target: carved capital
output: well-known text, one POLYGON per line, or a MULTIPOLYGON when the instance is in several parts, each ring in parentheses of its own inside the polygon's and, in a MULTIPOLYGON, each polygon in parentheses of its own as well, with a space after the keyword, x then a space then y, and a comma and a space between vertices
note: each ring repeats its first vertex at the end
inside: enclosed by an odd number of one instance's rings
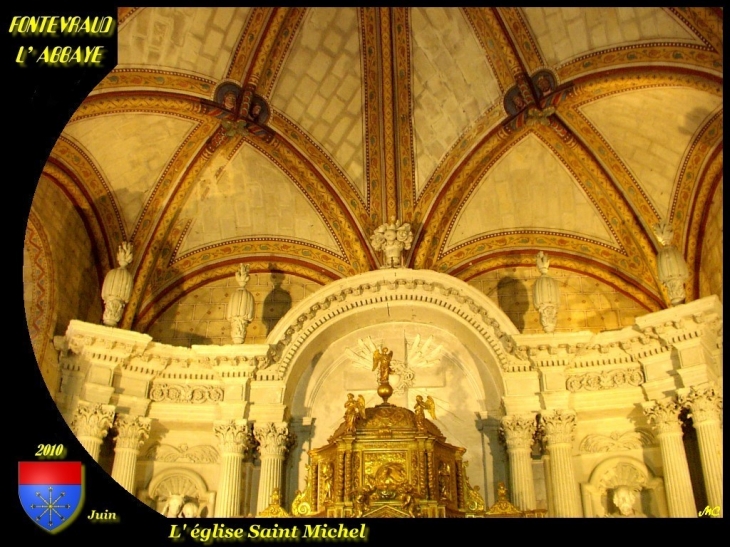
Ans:
POLYGON ((123 414, 118 414, 114 421, 114 425, 117 435, 114 439, 116 449, 127 449, 138 450, 149 437, 152 419, 140 416, 131 416, 123 414))
POLYGON ((529 449, 534 442, 534 438, 536 431, 536 421, 533 415, 511 415, 502 417, 500 431, 509 450, 521 448, 529 449))
POLYGON ((224 455, 228 453, 243 455, 252 447, 253 441, 250 428, 246 420, 228 420, 230 421, 214 422, 214 431, 220 442, 221 451, 224 455))
POLYGON ((103 405, 99 403, 91 403, 84 401, 79 401, 71 423, 71 429, 77 437, 93 437, 101 440, 105 438, 112 423, 114 418, 115 407, 112 405, 103 405))
POLYGON ((293 442, 293 437, 289 433, 288 427, 286 423, 270 423, 254 424, 254 435, 259 444, 259 451, 262 456, 269 455, 273 455, 283 457, 293 442))
POLYGON ((663 401, 649 401, 642 404, 643 409, 645 414, 654 428, 657 434, 670 433, 677 433, 681 434, 681 424, 679 416, 682 408, 679 404, 671 400, 663 401))
POLYGON ((572 410, 559 410, 546 411, 540 414, 539 431, 541 435, 546 441, 548 446, 561 443, 572 443, 576 424, 576 415, 572 410))
POLYGON ((685 392, 679 394, 678 401, 681 406, 688 409, 695 425, 698 425, 705 422, 719 422, 721 418, 723 405, 722 396, 718 389, 712 384, 709 383, 701 386, 694 386, 685 392))

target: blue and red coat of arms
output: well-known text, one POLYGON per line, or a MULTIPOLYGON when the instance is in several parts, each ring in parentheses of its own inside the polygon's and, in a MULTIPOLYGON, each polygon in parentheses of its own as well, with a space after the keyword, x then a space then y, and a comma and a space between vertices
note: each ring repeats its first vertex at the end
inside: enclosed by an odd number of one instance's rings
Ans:
POLYGON ((19 462, 18 476, 19 496, 22 507, 28 516, 38 525, 49 532, 54 533, 62 529, 72 522, 79 512, 82 506, 84 490, 84 474, 81 462, 52 461, 41 461, 39 462, 19 462))

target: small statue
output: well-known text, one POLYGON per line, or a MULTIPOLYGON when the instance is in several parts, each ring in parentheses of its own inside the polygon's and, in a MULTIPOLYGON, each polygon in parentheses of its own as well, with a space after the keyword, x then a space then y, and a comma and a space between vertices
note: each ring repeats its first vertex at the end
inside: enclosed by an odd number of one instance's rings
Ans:
POLYGON ((356 423, 358 418, 364 419, 366 418, 365 407, 365 400, 363 396, 359 395, 357 401, 352 393, 348 393, 347 400, 344 405, 346 410, 345 414, 346 432, 353 433, 356 431, 356 423))
POLYGON ((131 243, 124 242, 118 247, 117 259, 119 267, 108 272, 104 280, 102 287, 102 298, 104 302, 104 310, 102 320, 104 325, 115 327, 121 319, 123 314, 124 308, 130 298, 133 284, 133 278, 130 272, 125 267, 132 262, 133 254, 132 255, 133 248, 131 243))
POLYGON ((409 249, 414 238, 409 223, 402 223, 391 216, 391 224, 385 223, 378 227, 375 232, 371 237, 371 242, 375 251, 383 251, 384 255, 384 262, 381 267, 382 269, 403 267, 402 252, 409 249))
POLYGON ((328 462, 324 464, 322 471, 323 487, 323 498, 325 502, 331 501, 332 497, 332 483, 334 471, 332 462, 328 462))
POLYGON ((352 494, 353 512, 352 516, 357 518, 361 516, 370 509, 370 497, 374 491, 373 487, 365 486, 353 491, 352 494))
POLYGON ((391 361, 394 353, 385 347, 380 350, 376 349, 373 356, 373 371, 378 370, 378 380, 380 385, 389 384, 389 376, 393 371, 391 365, 391 361))
POLYGON ((253 296, 245 287, 250 278, 248 265, 241 264, 235 275, 239 287, 231 296, 228 307, 227 314, 227 318, 231 324, 231 336, 234 344, 242 344, 244 341, 248 324, 254 319, 254 300, 253 296))
POLYGON ((441 461, 439 465, 438 472, 439 496, 442 500, 446 499, 450 499, 450 495, 451 491, 450 484, 451 468, 449 464, 443 461, 441 461))
POLYGON ((420 508, 418 504, 418 493, 414 486, 410 483, 405 483, 401 488, 400 498, 401 504, 401 508, 407 512, 411 518, 417 518, 419 511, 420 508))
POLYGON ((259 516, 264 517, 290 517, 291 515, 281 506, 280 489, 277 487, 275 487, 272 492, 270 498, 270 503, 268 507, 259 513, 259 516))
POLYGON ((654 231, 658 241, 661 245, 657 255, 657 264, 659 280, 666 288, 670 301, 673 306, 683 303, 686 297, 685 283, 689 277, 689 272, 686 261, 682 253, 673 243, 673 228, 666 220, 654 226, 654 231))
POLYGON ((199 512, 200 510, 199 506, 197 502, 192 500, 185 503, 182 507, 180 517, 185 518, 195 518, 199 516, 199 512))
POLYGON ((637 490, 636 488, 626 485, 621 485, 615 488, 614 488, 612 501, 618 510, 619 514, 614 516, 632 517, 636 516, 635 506, 637 490))
POLYGON ((415 415, 416 425, 419 430, 425 430, 426 425, 425 410, 429 412, 431 419, 436 419, 435 410, 435 403, 432 397, 428 395, 425 401, 421 395, 417 395, 414 409, 415 415))
POLYGON ((184 516, 182 512, 183 508, 185 504, 185 496, 177 494, 173 494, 168 497, 165 505, 162 510, 162 514, 169 518, 176 518, 184 516))

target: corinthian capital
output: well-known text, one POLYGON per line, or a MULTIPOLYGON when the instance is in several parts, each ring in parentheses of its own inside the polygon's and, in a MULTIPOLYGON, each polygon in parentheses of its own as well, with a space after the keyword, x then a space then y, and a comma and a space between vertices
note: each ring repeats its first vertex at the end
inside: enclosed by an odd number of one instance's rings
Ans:
POLYGON ((84 401, 79 401, 71 423, 71 429, 77 437, 93 437, 99 439, 104 439, 107 435, 114 418, 115 407, 112 405, 103 405, 99 403, 92 403, 84 401))
POLYGON ((279 423, 270 423, 254 424, 254 435, 259 444, 259 450, 262 455, 274 455, 283 456, 293 442, 293 438, 289 433, 287 424, 283 422, 279 423))
POLYGON ((529 449, 534 442, 534 437, 536 430, 536 421, 534 416, 530 415, 510 415, 502 418, 500 430, 503 436, 508 449, 522 448, 529 449))
POLYGON ((681 433, 681 425, 679 415, 682 408, 677 402, 669 399, 661 401, 649 401, 642 403, 644 413, 653 425, 657 434, 668 433, 681 433))
POLYGON ((231 453, 245 455, 243 454, 253 446, 253 441, 250 428, 246 420, 231 420, 227 421, 214 422, 214 431, 220 442, 222 454, 231 453))
POLYGON ((546 440, 548 446, 559 443, 572 443, 576 424, 576 416, 574 412, 569 410, 558 410, 543 411, 540 415, 539 432, 546 440))
POLYGON ((152 419, 140 416, 131 416, 124 414, 118 414, 114 421, 114 427, 117 432, 117 436, 113 439, 117 449, 130 449, 137 450, 142 446, 149 436, 152 419))
POLYGON ((708 383, 699 386, 695 386, 678 390, 678 401, 681 406, 688 409, 695 425, 705 422, 716 421, 721 421, 723 405, 722 395, 714 383, 708 383))

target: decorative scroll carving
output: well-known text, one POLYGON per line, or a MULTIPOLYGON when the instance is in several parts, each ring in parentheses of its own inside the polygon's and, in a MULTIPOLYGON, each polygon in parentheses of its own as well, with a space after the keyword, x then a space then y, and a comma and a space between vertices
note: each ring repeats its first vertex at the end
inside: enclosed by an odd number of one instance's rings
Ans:
POLYGON ((259 450, 262 455, 269 454, 274 454, 282 457, 294 441, 293 436, 289 434, 288 428, 285 423, 277 424, 269 422, 264 424, 255 424, 254 429, 254 435, 259 444, 259 450))
POLYGON ((184 443, 176 447, 172 445, 159 443, 154 443, 147 451, 144 456, 144 459, 166 462, 216 463, 219 461, 220 454, 216 448, 210 445, 197 445, 191 447, 184 443))
POLYGON ((115 417, 114 426, 118 434, 114 439, 116 448, 124 448, 137 450, 142 446, 149 436, 151 425, 151 419, 140 416, 132 417, 120 414, 115 417))
POLYGON ((685 393, 679 395, 678 401, 681 406, 690 410, 690 416, 695 424, 710 421, 716 421, 721 420, 723 407, 723 400, 720 391, 713 384, 708 384, 701 386, 693 386, 685 393))
POLYGON ((195 385, 179 384, 156 384, 151 387, 149 398, 154 402, 168 402, 197 404, 214 403, 222 401, 224 396, 224 392, 222 388, 218 386, 195 385))
POLYGON ((538 428, 540 433, 546 440, 548 445, 559 443, 572 443, 576 422, 575 412, 562 410, 554 410, 545 412, 540 414, 540 420, 538 428))
POLYGON ((223 453, 245 454, 254 444, 254 440, 249 425, 243 420, 231 420, 227 422, 221 422, 214 424, 214 431, 221 444, 221 449, 223 453))
POLYGON ((529 449, 533 444, 536 431, 536 421, 533 415, 513 415, 502 418, 500 428, 500 435, 509 449, 520 448, 529 449))
POLYGON ((625 387, 634 387, 639 386, 644 383, 643 372, 639 369, 616 369, 611 371, 591 372, 579 375, 571 375, 566 381, 566 387, 570 392, 587 391, 594 391, 625 387))
POLYGON ((77 437, 86 436, 101 439, 106 437, 109 429, 112 424, 114 416, 114 407, 110 405, 104 405, 97 403, 89 403, 84 401, 80 401, 77 408, 71 423, 71 429, 77 437))
POLYGON ((670 400, 664 401, 649 401, 642 404, 645 414, 653 424, 657 434, 670 433, 681 433, 681 425, 679 415, 682 409, 680 405, 674 401, 670 400))
POLYGON ((579 449, 582 452, 608 452, 637 449, 654 444, 655 439, 652 433, 646 429, 640 428, 635 431, 617 432, 613 432, 609 435, 595 434, 589 434, 582 440, 579 449))

